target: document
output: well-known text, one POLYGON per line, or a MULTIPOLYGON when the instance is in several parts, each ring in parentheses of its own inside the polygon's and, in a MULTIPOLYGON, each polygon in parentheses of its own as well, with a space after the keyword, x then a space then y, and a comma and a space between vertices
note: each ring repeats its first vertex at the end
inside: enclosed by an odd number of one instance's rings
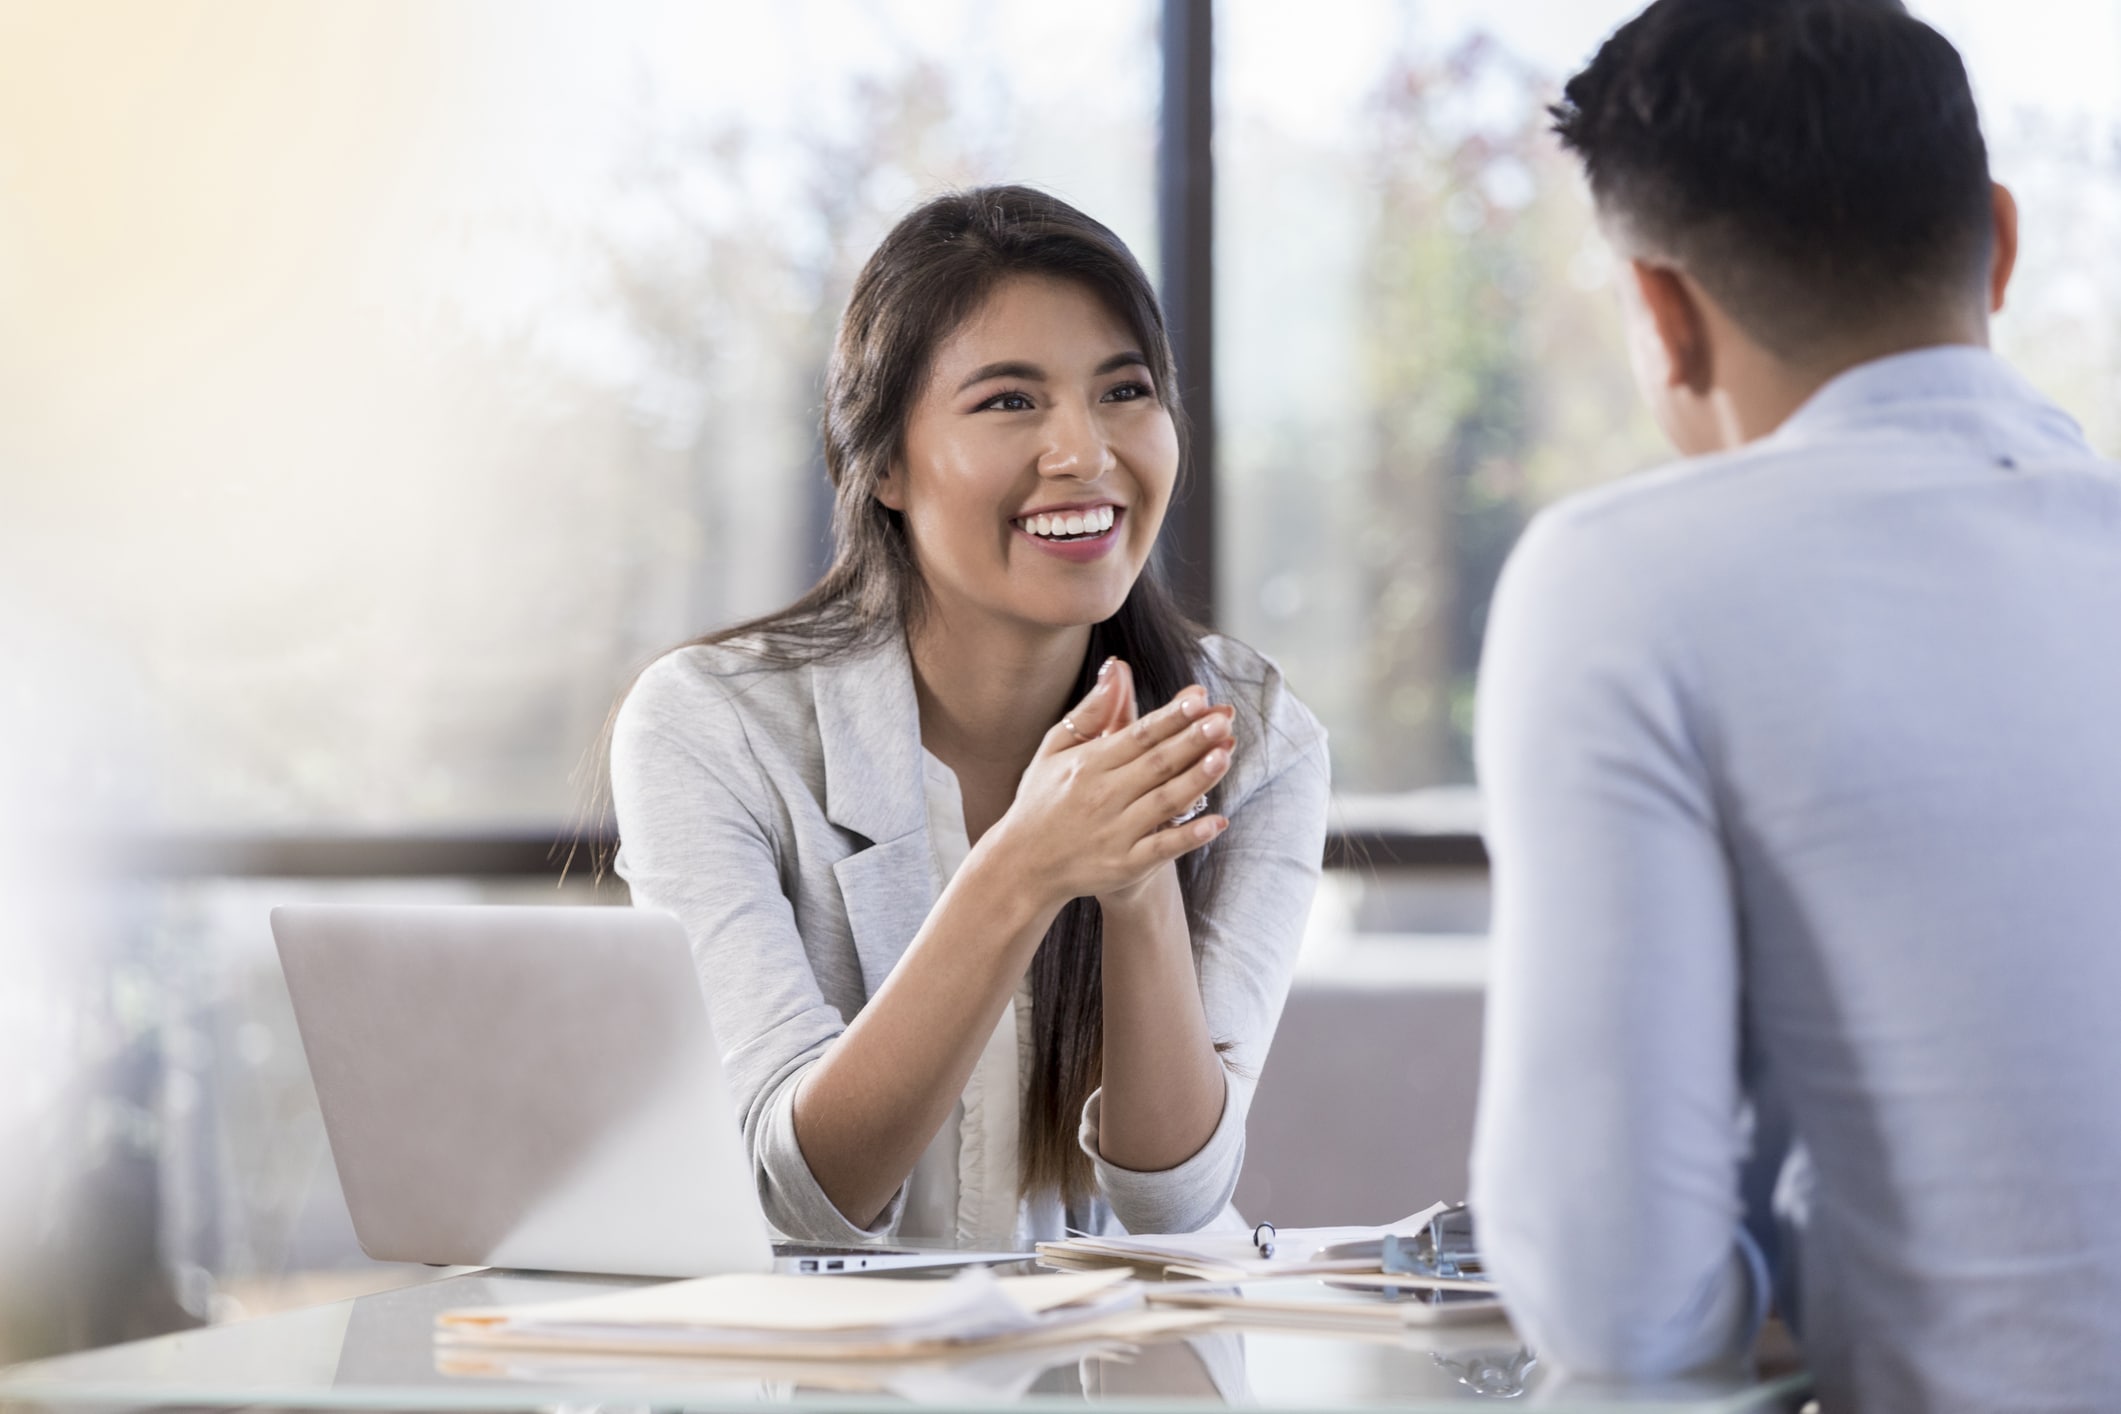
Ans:
POLYGON ((911 1355, 1158 1333, 1213 1321, 1207 1313, 1149 1312, 1125 1270, 999 1278, 985 1269, 969 1269, 948 1280, 739 1274, 701 1278, 578 1300, 443 1312, 437 1319, 437 1345, 605 1354, 820 1359, 889 1359, 911 1355))

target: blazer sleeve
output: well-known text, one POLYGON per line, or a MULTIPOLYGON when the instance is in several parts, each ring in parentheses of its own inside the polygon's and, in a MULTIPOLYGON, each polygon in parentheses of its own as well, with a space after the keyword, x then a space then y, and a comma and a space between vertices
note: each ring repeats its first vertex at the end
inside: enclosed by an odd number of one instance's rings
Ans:
POLYGON ((683 661, 682 652, 653 664, 631 691, 615 721, 610 762, 613 800, 621 842, 616 864, 637 906, 660 909, 679 918, 691 942, 764 1212, 771 1226, 792 1237, 819 1242, 853 1242, 894 1230, 906 1200, 903 1187, 869 1229, 858 1228, 839 1212, 814 1178, 796 1140, 792 1105, 800 1079, 845 1028, 844 1017, 825 1000, 807 956, 783 882, 773 799, 749 746, 742 717, 717 677, 683 661))
POLYGON ((1220 1216, 1236 1191, 1244 1157, 1246 1115, 1288 992, 1322 865, 1330 780, 1325 730, 1285 687, 1278 669, 1265 659, 1221 640, 1220 652, 1250 659, 1244 668, 1221 673, 1224 700, 1248 699, 1256 710, 1239 712, 1240 744, 1217 806, 1231 826, 1211 848, 1209 896, 1194 939, 1203 1005, 1212 1040, 1225 1044, 1226 1099, 1219 1125, 1200 1150, 1171 1169, 1151 1173, 1125 1169, 1104 1160, 1099 1148, 1102 1090, 1088 1097, 1079 1135, 1115 1217, 1130 1233, 1185 1232, 1205 1228, 1220 1216))

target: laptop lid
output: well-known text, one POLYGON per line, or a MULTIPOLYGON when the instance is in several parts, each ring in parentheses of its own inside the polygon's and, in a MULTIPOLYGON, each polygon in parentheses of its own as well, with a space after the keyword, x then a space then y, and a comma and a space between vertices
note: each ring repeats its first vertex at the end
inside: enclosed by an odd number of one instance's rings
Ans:
POLYGON ((650 911, 614 907, 388 906, 301 905, 273 909, 272 926, 337 1169, 361 1247, 373 1259, 678 1277, 772 1268, 770 1241, 685 936, 675 919, 650 911))

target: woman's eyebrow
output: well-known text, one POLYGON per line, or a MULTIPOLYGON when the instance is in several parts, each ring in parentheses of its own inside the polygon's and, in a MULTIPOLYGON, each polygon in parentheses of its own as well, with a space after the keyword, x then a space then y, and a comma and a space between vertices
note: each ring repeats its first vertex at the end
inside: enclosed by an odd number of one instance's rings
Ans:
MULTIPOLYGON (((998 378, 1011 378, 1042 383, 1047 375, 1040 366, 1021 360, 993 362, 980 367, 962 382, 957 391, 962 392, 982 382, 998 378)), ((1108 357, 1093 371, 1093 376, 1103 376, 1131 366, 1148 367, 1148 360, 1138 350, 1126 350, 1108 357)))
POLYGON ((1030 363, 1021 361, 1004 361, 984 365, 973 372, 958 388, 961 392, 979 383, 997 378, 1015 378, 1030 381, 1044 381, 1046 376, 1042 368, 1030 363))

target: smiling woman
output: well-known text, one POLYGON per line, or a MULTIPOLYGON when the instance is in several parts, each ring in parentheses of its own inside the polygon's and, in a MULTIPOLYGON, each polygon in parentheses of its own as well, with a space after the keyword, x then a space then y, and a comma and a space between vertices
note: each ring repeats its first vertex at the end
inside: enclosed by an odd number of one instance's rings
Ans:
POLYGON ((619 713, 611 758, 622 872, 638 904, 670 910, 688 926, 769 1216, 785 1233, 829 1241, 881 1233, 1015 1246, 1073 1229, 1193 1230, 1225 1213, 1242 1165, 1245 1113, 1286 991, 1319 866, 1328 786, 1323 733, 1264 658, 1183 620, 1157 574, 1152 551, 1183 462, 1184 438, 1162 317, 1143 272, 1111 231, 1042 192, 1002 186, 943 197, 913 212, 890 233, 857 279, 829 372, 823 433, 835 498, 836 558, 817 588, 786 610, 676 650, 644 672, 619 713))
POLYGON ((1072 628, 1112 617, 1147 563, 1177 475, 1180 451, 1173 410, 1156 396, 1160 381, 1125 320, 1083 285, 1060 277, 1019 274, 1002 279, 975 314, 938 346, 928 380, 907 421, 904 454, 878 483, 876 500, 904 516, 930 603, 947 594, 972 599, 1033 624, 1072 628), (1036 355, 986 359, 1007 349, 1036 355))

